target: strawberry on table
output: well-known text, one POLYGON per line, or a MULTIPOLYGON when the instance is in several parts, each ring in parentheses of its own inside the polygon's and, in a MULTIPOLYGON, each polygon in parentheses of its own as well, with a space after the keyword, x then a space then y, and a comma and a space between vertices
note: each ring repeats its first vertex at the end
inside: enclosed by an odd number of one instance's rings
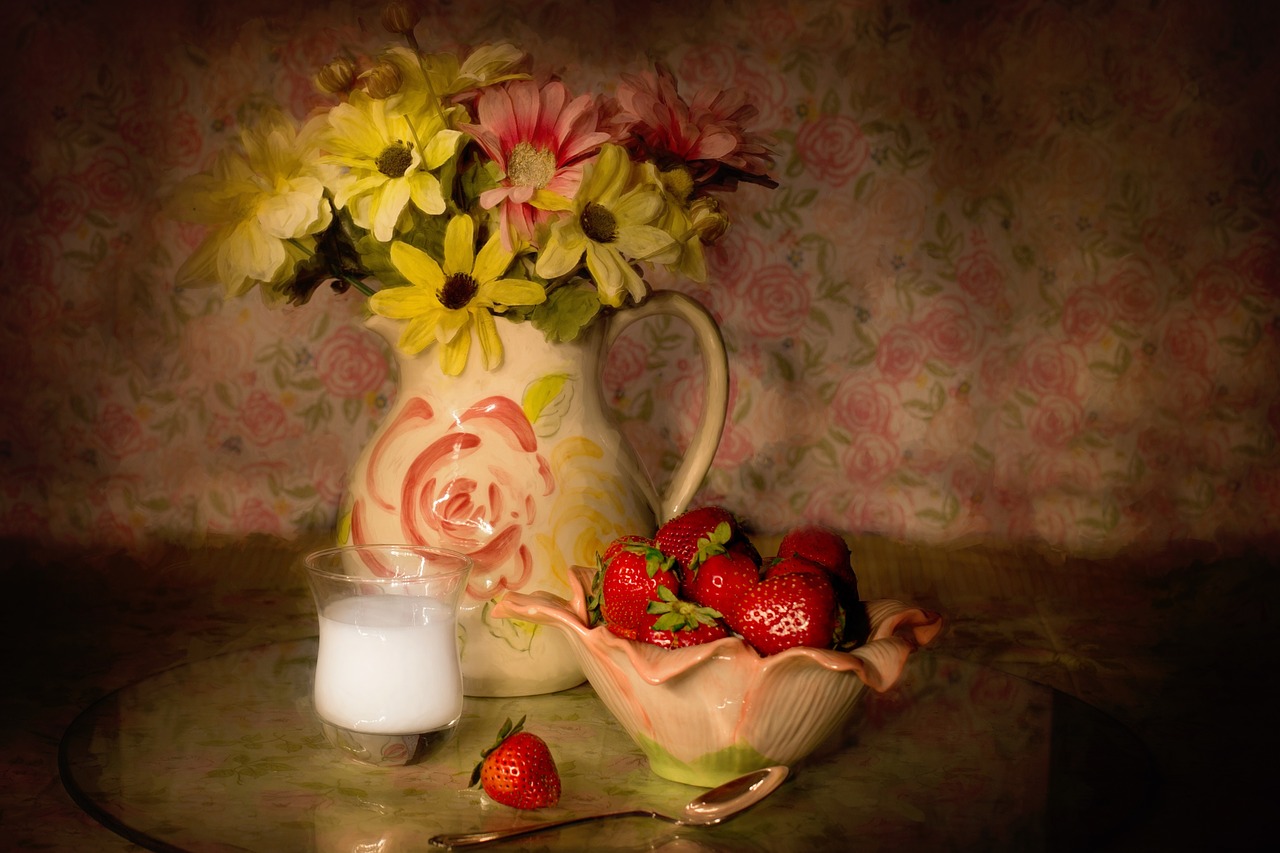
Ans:
POLYGON ((495 744, 482 753, 482 761, 475 767, 469 786, 481 785, 486 794, 500 804, 522 809, 533 809, 552 806, 558 802, 561 791, 561 783, 555 762, 545 741, 538 736, 522 729, 526 718, 522 717, 514 726, 508 718, 500 730, 495 744))
POLYGON ((839 638, 841 613, 830 577, 823 573, 807 571, 787 571, 767 577, 748 592, 730 620, 730 626, 762 655, 772 655, 797 645, 831 649, 839 638))

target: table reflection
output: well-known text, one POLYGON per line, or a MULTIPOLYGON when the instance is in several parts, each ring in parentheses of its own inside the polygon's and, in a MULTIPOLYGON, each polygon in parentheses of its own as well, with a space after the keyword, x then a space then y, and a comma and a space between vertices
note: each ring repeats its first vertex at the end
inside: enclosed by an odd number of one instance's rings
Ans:
MULTIPOLYGON (((674 814, 701 789, 658 778, 588 686, 534 697, 468 698, 457 734, 425 763, 406 767, 365 767, 348 762, 325 742, 309 703, 316 641, 312 638, 247 650, 171 669, 109 695, 85 711, 69 728, 59 750, 64 783, 78 803, 107 827, 150 850, 242 849, 358 853, 426 850, 431 834, 501 828, 618 809, 647 808, 674 814), (551 744, 563 777, 563 797, 555 808, 523 813, 494 803, 467 784, 471 769, 505 718, 521 716, 551 744)), ((640 818, 566 828, 504 845, 507 850, 531 844, 566 850, 805 851, 854 842, 861 851, 939 846, 950 849, 1071 850, 1095 844, 1118 830, 1142 808, 1151 786, 1150 761, 1136 738, 1103 713, 1052 689, 988 668, 927 651, 914 655, 900 684, 886 694, 866 697, 853 724, 797 768, 780 790, 754 808, 718 827, 682 828, 640 818)))

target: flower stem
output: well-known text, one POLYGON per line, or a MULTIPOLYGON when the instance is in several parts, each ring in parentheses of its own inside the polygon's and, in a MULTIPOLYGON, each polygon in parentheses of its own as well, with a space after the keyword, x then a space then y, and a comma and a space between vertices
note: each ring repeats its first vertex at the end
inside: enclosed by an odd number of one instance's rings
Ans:
POLYGON ((363 280, 344 274, 341 277, 347 284, 353 287, 366 297, 372 296, 375 291, 367 286, 363 280))
POLYGON ((410 41, 422 72, 431 110, 440 121, 447 126, 443 109, 431 79, 431 69, 428 59, 418 46, 416 39, 412 33, 406 34, 410 41))

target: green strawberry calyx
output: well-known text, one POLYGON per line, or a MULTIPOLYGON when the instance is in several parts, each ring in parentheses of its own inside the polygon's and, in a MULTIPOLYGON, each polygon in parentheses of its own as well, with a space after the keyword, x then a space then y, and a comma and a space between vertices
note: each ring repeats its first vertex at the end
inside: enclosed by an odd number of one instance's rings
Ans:
POLYGON ((654 630, 665 631, 694 630, 701 625, 714 625, 718 619, 723 618, 722 614, 716 609, 680 599, 670 589, 660 586, 658 590, 660 601, 652 601, 648 604, 647 613, 659 616, 652 626, 654 630))
POLYGON ((650 578, 656 577, 659 572, 671 570, 675 562, 675 558, 664 554, 661 550, 653 546, 637 543, 625 545, 622 550, 644 556, 646 572, 650 578))
POLYGON ((707 536, 699 538, 696 543, 697 551, 690 561, 689 570, 696 573, 698 567, 705 561, 713 556, 726 553, 728 544, 733 537, 733 530, 729 523, 721 521, 707 536))
POLYGON ((481 761, 474 767, 468 787, 474 787, 479 784, 485 760, 494 752, 511 736, 521 731, 527 716, 522 716, 514 725, 509 716, 500 728, 495 742, 481 753, 481 761))
POLYGON ((602 611, 603 595, 603 579, 605 571, 605 566, 601 555, 596 554, 596 570, 593 576, 591 589, 587 604, 588 624, 594 626, 605 623, 602 611))

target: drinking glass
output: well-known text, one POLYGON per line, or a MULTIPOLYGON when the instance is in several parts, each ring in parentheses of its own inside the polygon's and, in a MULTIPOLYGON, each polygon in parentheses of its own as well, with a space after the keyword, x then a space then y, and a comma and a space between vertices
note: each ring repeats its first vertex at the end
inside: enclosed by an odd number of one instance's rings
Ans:
POLYGON ((457 635, 457 608, 473 563, 468 556, 445 549, 408 545, 353 545, 312 552, 303 560, 319 618, 319 640, 313 697, 315 711, 328 742, 357 761, 378 766, 416 763, 450 737, 462 713, 463 692, 457 635))

